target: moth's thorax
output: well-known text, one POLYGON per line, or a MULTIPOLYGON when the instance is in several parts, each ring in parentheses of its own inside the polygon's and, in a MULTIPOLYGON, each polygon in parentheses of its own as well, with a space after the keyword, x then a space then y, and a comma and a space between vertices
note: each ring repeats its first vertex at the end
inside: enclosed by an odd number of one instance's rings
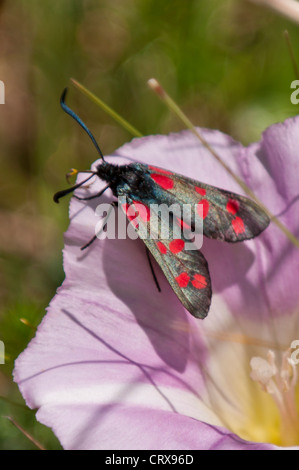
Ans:
POLYGON ((103 161, 100 165, 97 166, 97 174, 99 178, 107 182, 115 196, 129 195, 141 193, 149 193, 151 189, 151 184, 150 186, 144 170, 139 164, 120 165, 120 166, 103 161))

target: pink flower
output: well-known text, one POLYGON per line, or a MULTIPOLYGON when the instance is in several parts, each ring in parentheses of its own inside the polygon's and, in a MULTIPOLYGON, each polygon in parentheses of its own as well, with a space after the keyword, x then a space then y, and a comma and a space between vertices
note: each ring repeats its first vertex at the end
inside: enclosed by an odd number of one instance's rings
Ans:
MULTIPOLYGON (((261 236, 247 242, 231 244, 204 239, 203 252, 209 264, 213 288, 212 304, 208 317, 202 321, 195 319, 183 308, 157 266, 155 268, 162 291, 158 294, 149 269, 142 240, 96 240, 87 251, 81 252, 80 248, 92 237, 98 218, 94 213, 99 200, 86 202, 72 199, 70 207, 70 226, 65 236, 64 265, 66 279, 52 301, 35 337, 16 361, 15 379, 29 407, 37 409, 37 420, 52 428, 66 449, 274 449, 278 446, 299 446, 299 422, 296 398, 298 394, 296 366, 290 361, 291 343, 299 337, 298 307, 299 252, 273 223, 261 236)), ((207 141, 248 185, 260 199, 295 235, 299 236, 299 136, 299 117, 266 129, 260 142, 245 148, 219 131, 201 130, 207 141)), ((238 186, 191 133, 185 131, 177 134, 136 139, 119 149, 109 161, 120 163, 138 161, 165 168, 225 189, 241 193, 238 186)), ((97 180, 88 191, 93 194, 105 184, 97 180)), ((107 191, 100 202, 107 202, 110 197, 107 191)))

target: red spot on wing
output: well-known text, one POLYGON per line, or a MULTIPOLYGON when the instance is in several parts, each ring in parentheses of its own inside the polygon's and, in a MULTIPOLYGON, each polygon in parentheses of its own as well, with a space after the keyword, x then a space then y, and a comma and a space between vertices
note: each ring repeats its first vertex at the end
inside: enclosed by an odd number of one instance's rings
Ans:
POLYGON ((204 199, 200 201, 200 202, 197 206, 198 215, 204 219, 207 217, 209 210, 209 202, 205 199, 204 199))
POLYGON ((182 239, 175 239, 170 242, 169 247, 170 251, 175 254, 180 252, 184 249, 185 243, 182 239))
POLYGON ((173 174, 171 173, 173 172, 169 171, 156 167, 152 166, 149 166, 149 170, 150 169, 157 172, 169 175, 173 174))
POLYGON ((136 212, 133 206, 127 203, 123 204, 122 205, 123 209, 125 212, 129 220, 133 220, 136 216, 136 212))
POLYGON ((134 203, 134 205, 138 213, 138 215, 142 220, 146 222, 150 220, 151 213, 150 212, 150 208, 144 204, 138 201, 133 201, 134 203))
POLYGON ((236 217, 233 221, 232 219, 232 225, 234 230, 236 234, 241 234, 245 232, 245 226, 243 221, 240 217, 236 217))
POLYGON ((159 241, 157 244, 157 246, 159 250, 161 253, 162 254, 166 254, 167 252, 167 248, 163 243, 159 241))
POLYGON ((125 212, 129 220, 136 229, 138 229, 139 225, 136 219, 137 215, 137 213, 133 206, 127 203, 123 204, 122 205, 123 209, 125 212))
POLYGON ((186 223, 181 219, 177 217, 176 218, 176 219, 178 223, 181 227, 181 228, 185 228, 190 230, 191 229, 190 225, 189 225, 186 223))
POLYGON ((200 289, 202 289, 206 287, 207 285, 207 281, 205 277, 205 276, 199 274, 195 274, 194 276, 194 280, 192 280, 192 284, 195 288, 200 289))
POLYGON ((198 187, 195 187, 196 192, 200 194, 201 196, 205 196, 206 194, 206 190, 202 188, 198 187))
POLYGON ((124 203, 123 205, 122 203, 122 207, 125 213, 127 213, 127 211, 130 206, 128 203, 124 203))
POLYGON ((170 178, 166 176, 155 173, 154 173, 150 175, 153 180, 160 186, 165 190, 172 189, 174 185, 174 181, 170 178))
POLYGON ((187 287, 188 284, 190 279, 189 275, 185 272, 184 272, 175 278, 180 287, 187 287))
POLYGON ((238 212, 239 208, 239 202, 237 200, 229 199, 226 206, 227 211, 234 215, 238 212))

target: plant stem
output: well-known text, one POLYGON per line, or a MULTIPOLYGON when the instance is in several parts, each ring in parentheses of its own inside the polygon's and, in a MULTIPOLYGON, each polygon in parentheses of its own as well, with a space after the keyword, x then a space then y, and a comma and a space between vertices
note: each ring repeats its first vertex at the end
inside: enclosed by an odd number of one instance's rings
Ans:
POLYGON ((253 192, 238 175, 235 174, 203 137, 190 120, 173 100, 165 91, 156 79, 150 79, 148 83, 150 87, 161 99, 167 106, 187 127, 198 138, 202 144, 225 169, 239 185, 249 197, 250 197, 265 211, 268 216, 296 247, 299 248, 299 241, 276 216, 271 213, 261 201, 257 198, 253 192))
POLYGON ((294 74, 297 79, 299 79, 299 71, 297 62, 294 51, 290 36, 288 30, 284 31, 284 36, 286 40, 289 51, 290 56, 294 72, 294 74))
POLYGON ((46 450, 41 444, 18 423, 11 417, 10 416, 6 416, 7 419, 19 430, 40 450, 46 450))
POLYGON ((72 83, 84 94, 89 98, 96 104, 102 108, 102 109, 131 134, 136 137, 142 137, 142 133, 129 123, 117 113, 113 110, 105 103, 86 88, 80 83, 74 79, 71 79, 72 83))

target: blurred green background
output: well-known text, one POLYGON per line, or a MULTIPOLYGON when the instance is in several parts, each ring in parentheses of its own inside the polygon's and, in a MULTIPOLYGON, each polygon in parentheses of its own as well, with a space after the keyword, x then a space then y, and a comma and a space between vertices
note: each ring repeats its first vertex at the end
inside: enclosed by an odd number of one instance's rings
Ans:
MULTIPOLYGON (((293 43, 295 54, 299 58, 299 32, 297 26, 269 11, 242 0, 18 0, 10 1, 0 0, 0 80, 4 81, 6 103, 0 106, 0 253, 0 338, 6 345, 6 365, 0 365, 0 449, 33 449, 37 448, 5 416, 12 417, 47 449, 60 449, 59 443, 50 430, 36 422, 34 412, 26 408, 12 377, 14 360, 26 346, 44 314, 47 306, 64 277, 62 262, 63 233, 68 225, 67 201, 57 207, 52 200, 53 193, 65 186, 65 174, 71 167, 87 169, 97 156, 90 142, 75 123, 62 112, 59 106, 59 96, 73 76, 105 101, 144 134, 165 133, 182 129, 182 125, 149 90, 146 83, 149 78, 156 77, 196 125, 220 129, 246 144, 259 139, 262 131, 269 125, 298 113, 298 108, 290 103, 290 84, 295 78, 283 31, 288 28, 293 43), (23 317, 31 326, 20 322, 23 317)), ((96 136, 105 155, 132 138, 130 135, 70 84, 69 104, 80 114, 96 136)))

